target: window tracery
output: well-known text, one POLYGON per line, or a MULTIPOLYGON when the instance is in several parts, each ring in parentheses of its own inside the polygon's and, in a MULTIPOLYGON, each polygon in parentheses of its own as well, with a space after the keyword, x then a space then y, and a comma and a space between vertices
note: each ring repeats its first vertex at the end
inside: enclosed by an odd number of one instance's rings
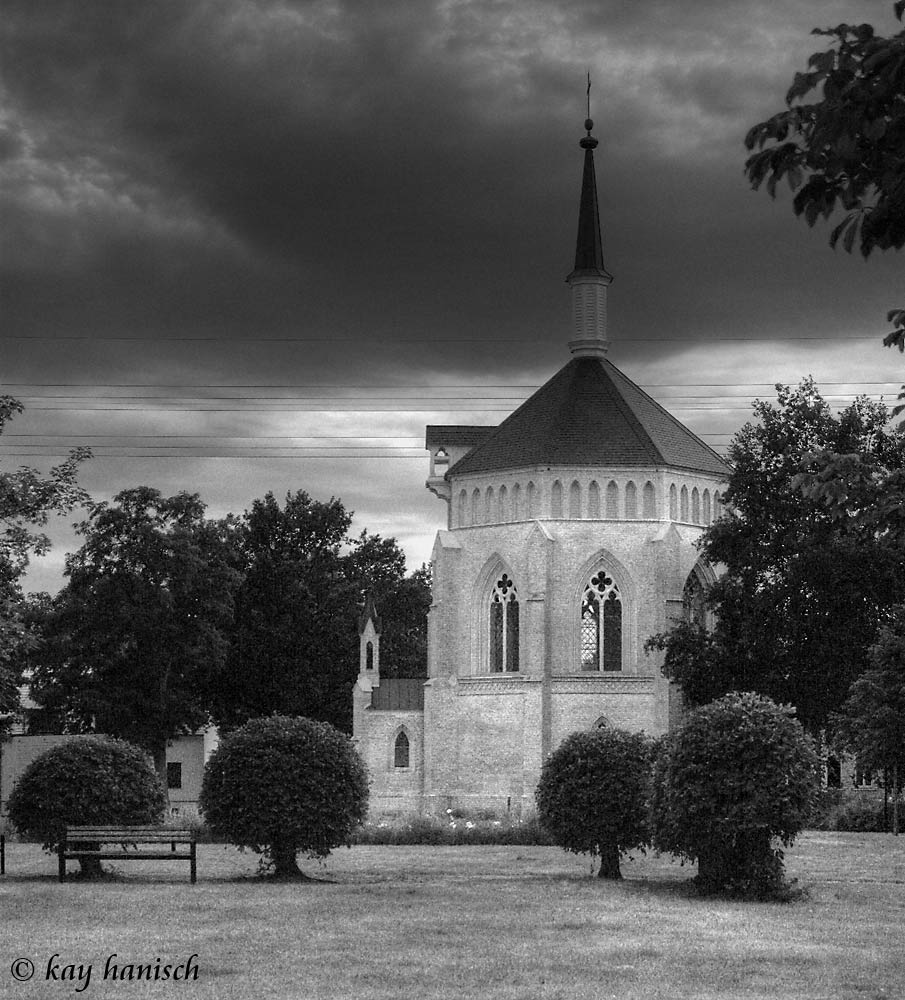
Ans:
POLYGON ((622 604, 619 590, 613 579, 603 569, 592 576, 585 588, 581 608, 580 637, 580 658, 582 671, 620 671, 622 667, 622 604))
POLYGON ((517 672, 519 668, 519 605, 516 586, 507 574, 503 573, 494 586, 490 600, 490 672, 517 672))

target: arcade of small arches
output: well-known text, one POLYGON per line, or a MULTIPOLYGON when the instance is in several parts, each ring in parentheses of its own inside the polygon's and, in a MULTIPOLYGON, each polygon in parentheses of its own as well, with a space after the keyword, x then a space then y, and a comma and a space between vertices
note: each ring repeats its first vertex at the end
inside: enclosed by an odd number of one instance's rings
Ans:
MULTIPOLYGON (((659 518, 657 511, 657 489, 649 479, 640 487, 631 479, 623 485, 612 479, 603 487, 594 479, 585 486, 576 478, 567 486, 558 478, 552 484, 546 497, 535 481, 528 481, 524 488, 518 482, 511 486, 503 485, 459 490, 454 518, 458 527, 529 520, 536 518, 606 520, 655 520, 659 518)), ((685 484, 670 483, 668 491, 669 520, 707 526, 721 516, 720 492, 685 484)))

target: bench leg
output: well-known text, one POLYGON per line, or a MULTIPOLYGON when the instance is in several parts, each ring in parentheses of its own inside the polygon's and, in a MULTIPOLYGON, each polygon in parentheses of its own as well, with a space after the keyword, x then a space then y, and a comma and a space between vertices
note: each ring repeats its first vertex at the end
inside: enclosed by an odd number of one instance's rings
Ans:
POLYGON ((66 872, 65 844, 61 844, 58 848, 58 864, 59 882, 65 882, 66 872))
POLYGON ((190 856, 191 854, 190 863, 190 876, 191 884, 196 884, 196 845, 195 841, 192 841, 190 847, 190 856))

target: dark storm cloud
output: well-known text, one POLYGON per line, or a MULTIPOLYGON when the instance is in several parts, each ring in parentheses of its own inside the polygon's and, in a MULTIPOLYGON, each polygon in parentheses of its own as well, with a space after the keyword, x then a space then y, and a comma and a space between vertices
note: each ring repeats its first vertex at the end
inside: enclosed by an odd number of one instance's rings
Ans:
MULTIPOLYGON (((758 93, 781 92, 764 68, 745 62, 753 23, 765 32, 776 18, 767 5, 736 4, 664 6, 618 4, 564 5, 450 3, 433 7, 400 3, 99 2, 7 3, 6 87, 20 131, 19 153, 41 169, 19 178, 16 228, 19 269, 7 282, 10 316, 25 334, 62 328, 137 336, 169 330, 194 335, 215 330, 237 336, 292 335, 301 329, 380 339, 405 326, 429 339, 473 333, 503 340, 526 335, 526 316, 542 338, 559 323, 565 309, 556 284, 568 268, 579 162, 572 148, 581 118, 581 72, 593 61, 595 113, 603 140, 600 159, 608 250, 626 259, 642 236, 674 262, 690 251, 681 231, 662 223, 689 214, 720 220, 731 193, 708 178, 722 178, 729 158, 740 189, 741 135, 758 93), (53 276, 53 293, 41 295, 41 281, 53 276), (645 196, 632 202, 623 193, 641 190, 645 196)), ((713 238, 737 246, 733 219, 713 238)), ((705 316, 699 318, 701 335, 712 332, 705 316)))

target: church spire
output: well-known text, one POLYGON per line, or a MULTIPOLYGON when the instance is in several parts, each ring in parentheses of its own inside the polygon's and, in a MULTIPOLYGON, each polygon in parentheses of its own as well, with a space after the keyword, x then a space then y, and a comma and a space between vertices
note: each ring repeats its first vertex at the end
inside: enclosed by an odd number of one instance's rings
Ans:
MULTIPOLYGON (((580 146, 585 152, 574 268, 566 279, 572 290, 573 338, 569 343, 570 349, 575 356, 605 356, 608 346, 606 315, 606 303, 607 287, 614 279, 604 268, 593 152, 599 142, 590 134, 594 122, 588 117, 584 123, 587 135, 580 140, 580 146)), ((588 93, 591 86, 588 78, 588 93)))

